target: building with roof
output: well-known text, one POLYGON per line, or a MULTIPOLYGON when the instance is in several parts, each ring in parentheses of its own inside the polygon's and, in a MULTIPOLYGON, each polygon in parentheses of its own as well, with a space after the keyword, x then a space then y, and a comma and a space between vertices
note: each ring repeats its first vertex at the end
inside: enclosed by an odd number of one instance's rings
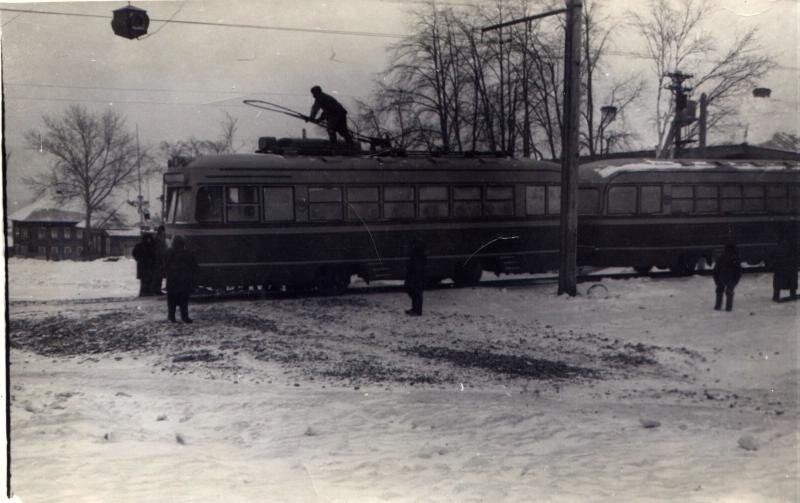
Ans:
POLYGON ((85 229, 82 225, 85 216, 81 213, 73 211, 49 208, 29 208, 24 209, 11 217, 12 225, 13 252, 15 256, 40 258, 50 260, 75 259, 82 257, 84 251, 83 246, 85 229))
POLYGON ((97 221, 97 228, 92 228, 89 232, 90 251, 84 250, 84 233, 87 232, 83 213, 66 209, 44 208, 32 204, 25 207, 11 215, 11 235, 9 241, 9 253, 17 256, 50 260, 63 260, 112 256, 130 256, 134 245, 140 240, 141 232, 137 227, 130 228, 123 219, 115 214, 97 221))

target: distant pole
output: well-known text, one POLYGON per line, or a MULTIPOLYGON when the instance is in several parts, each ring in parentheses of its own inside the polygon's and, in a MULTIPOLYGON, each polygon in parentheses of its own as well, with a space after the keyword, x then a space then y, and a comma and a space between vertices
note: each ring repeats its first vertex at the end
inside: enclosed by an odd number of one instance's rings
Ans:
POLYGON ((700 97, 699 128, 699 145, 700 153, 702 158, 706 158, 706 148, 707 126, 707 97, 706 93, 702 93, 700 97))
POLYGON ((144 225, 144 221, 142 207, 143 207, 142 184, 140 158, 139 131, 137 122, 136 127, 136 146, 138 182, 138 191, 137 204, 139 217, 139 221, 140 229, 142 229, 144 225))
POLYGON ((560 259, 558 295, 565 293, 574 297, 577 293, 577 238, 578 220, 577 215, 579 127, 580 87, 580 55, 582 3, 578 0, 566 0, 567 7, 566 18, 564 77, 565 91, 563 109, 564 121, 562 135, 560 240, 560 259))

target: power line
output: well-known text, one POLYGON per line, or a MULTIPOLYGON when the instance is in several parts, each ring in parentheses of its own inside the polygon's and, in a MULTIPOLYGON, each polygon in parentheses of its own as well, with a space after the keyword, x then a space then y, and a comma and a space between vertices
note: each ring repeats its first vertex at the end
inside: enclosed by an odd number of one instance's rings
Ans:
MULTIPOLYGON (((232 23, 225 23, 198 21, 177 20, 171 19, 159 19, 151 18, 150 22, 162 22, 174 24, 181 24, 205 26, 252 29, 278 31, 310 33, 336 35, 346 35, 385 38, 402 38, 406 35, 376 32, 368 32, 348 30, 338 30, 314 28, 288 27, 232 23)), ((14 12, 26 14, 53 15, 92 18, 108 20, 110 16, 93 14, 50 11, 42 11, 22 9, 0 8, 1 12, 14 12)))

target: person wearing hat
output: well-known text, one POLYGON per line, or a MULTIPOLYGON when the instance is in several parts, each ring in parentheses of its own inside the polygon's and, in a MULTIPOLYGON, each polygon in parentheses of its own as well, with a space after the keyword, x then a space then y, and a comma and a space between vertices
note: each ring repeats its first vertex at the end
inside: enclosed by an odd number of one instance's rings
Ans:
POLYGON ((172 241, 172 245, 167 254, 165 263, 166 267, 168 316, 169 321, 175 322, 176 307, 180 308, 181 320, 186 323, 192 323, 188 310, 188 303, 190 295, 194 287, 194 275, 198 266, 194 254, 186 246, 183 236, 175 236, 172 241))
POLYGON ((336 143, 337 133, 342 136, 348 146, 353 146, 353 138, 347 126, 347 110, 333 97, 323 92, 320 86, 315 86, 311 88, 311 93, 315 100, 313 104, 307 121, 317 122, 319 120, 325 121, 331 143, 336 143), (319 119, 316 118, 317 112, 322 112, 319 119))

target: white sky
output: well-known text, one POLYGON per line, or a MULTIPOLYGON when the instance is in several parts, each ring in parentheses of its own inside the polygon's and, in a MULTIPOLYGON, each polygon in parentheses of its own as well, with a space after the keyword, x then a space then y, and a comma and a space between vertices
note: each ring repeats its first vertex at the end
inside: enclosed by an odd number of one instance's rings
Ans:
MULTIPOLYGON (((49 161, 46 155, 26 148, 22 140, 24 131, 41 129, 41 114, 57 114, 70 104, 80 103, 96 111, 111 106, 126 117, 131 127, 138 125, 142 144, 155 147, 163 140, 215 137, 225 111, 239 119, 238 142, 244 151, 252 151, 258 136, 299 135, 302 123, 240 104, 244 98, 267 99, 307 113, 312 101, 307 90, 315 83, 336 94, 350 111, 356 111, 352 98, 368 98, 377 74, 386 67, 386 46, 398 39, 389 37, 221 27, 151 21, 148 37, 132 41, 114 36, 110 27, 111 11, 127 4, 126 2, 0 3, 1 8, 64 12, 104 16, 104 18, 1 12, 6 146, 11 155, 6 171, 10 212, 31 197, 19 181, 24 174, 41 170, 49 161)), ((407 33, 408 10, 420 6, 418 2, 382 0, 263 0, 205 1, 191 0, 184 2, 134 1, 134 5, 147 9, 150 18, 294 28, 400 34, 407 33)), ((755 25, 761 26, 761 40, 781 65, 762 84, 773 89, 772 100, 745 100, 743 122, 749 125, 749 142, 767 140, 775 131, 798 130, 798 1, 788 0, 718 0, 718 9, 707 27, 723 40, 736 30, 755 25)), ((606 11, 618 25, 613 50, 619 52, 641 52, 625 21, 628 10, 645 8, 646 2, 629 0, 605 0, 606 11)), ((608 57, 608 79, 650 72, 645 60, 621 54, 608 57)), ((643 133, 642 147, 653 144, 646 121, 633 125, 643 133)), ((647 95, 638 104, 642 117, 651 115, 652 101, 647 95)), ((745 128, 726 139, 740 142, 745 128)))

